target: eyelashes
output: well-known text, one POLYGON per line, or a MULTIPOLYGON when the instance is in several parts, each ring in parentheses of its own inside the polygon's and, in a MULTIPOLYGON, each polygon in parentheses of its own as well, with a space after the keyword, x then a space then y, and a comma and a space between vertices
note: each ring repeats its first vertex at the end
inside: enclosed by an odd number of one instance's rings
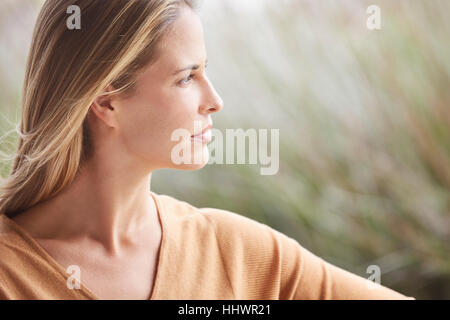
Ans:
MULTIPOLYGON (((179 84, 184 85, 188 84, 195 76, 195 74, 190 74, 189 76, 179 81, 179 84)), ((208 64, 206 61, 205 68, 206 69, 208 65, 208 64)))
POLYGON ((178 83, 183 84, 188 84, 186 83, 190 82, 191 79, 195 77, 194 76, 196 75, 192 74, 187 77, 183 79, 178 83))

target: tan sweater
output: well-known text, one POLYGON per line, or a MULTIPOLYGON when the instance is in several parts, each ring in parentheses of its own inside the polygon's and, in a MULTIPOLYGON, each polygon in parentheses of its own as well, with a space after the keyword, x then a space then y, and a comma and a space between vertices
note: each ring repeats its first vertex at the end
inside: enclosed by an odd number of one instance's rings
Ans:
MULTIPOLYGON (((165 195, 161 195, 151 192, 156 202, 159 217, 162 227, 162 241, 155 282, 150 299, 334 299, 413 299, 351 273, 329 263, 310 252, 293 239, 264 224, 232 212, 213 208, 197 208, 187 203, 165 195), (370 289, 370 284, 375 285, 375 289, 370 289)), ((67 285, 67 280, 71 275, 54 259, 23 229, 11 219, 1 213, 0 218, 0 299, 99 299, 84 284, 81 274, 81 288, 77 289, 67 285)))

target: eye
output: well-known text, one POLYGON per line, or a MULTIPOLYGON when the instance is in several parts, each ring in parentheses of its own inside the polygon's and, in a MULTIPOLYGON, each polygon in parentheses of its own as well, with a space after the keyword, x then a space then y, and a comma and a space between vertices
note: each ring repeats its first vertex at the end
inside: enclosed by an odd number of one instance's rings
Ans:
POLYGON ((194 79, 194 76, 196 75, 192 74, 187 77, 183 79, 178 83, 182 84, 187 84, 193 77, 194 79))

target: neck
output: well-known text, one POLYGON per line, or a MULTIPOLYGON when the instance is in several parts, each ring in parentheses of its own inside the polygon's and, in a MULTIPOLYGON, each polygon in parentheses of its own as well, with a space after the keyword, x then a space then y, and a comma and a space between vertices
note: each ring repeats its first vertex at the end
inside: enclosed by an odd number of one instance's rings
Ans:
POLYGON ((35 227, 47 237, 54 239, 76 239, 85 238, 101 243, 110 254, 119 254, 121 247, 137 244, 142 238, 158 232, 159 224, 156 206, 150 193, 151 173, 137 170, 137 166, 128 166, 124 163, 118 164, 113 161, 102 162, 94 159, 84 165, 77 176, 74 182, 54 197, 38 205, 44 210, 40 210, 39 222, 35 218, 35 227))

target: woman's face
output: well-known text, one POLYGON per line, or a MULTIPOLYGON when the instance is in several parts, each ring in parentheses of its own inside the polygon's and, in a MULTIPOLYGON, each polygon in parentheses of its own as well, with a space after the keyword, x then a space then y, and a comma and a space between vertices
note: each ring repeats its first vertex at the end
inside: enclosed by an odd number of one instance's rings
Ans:
POLYGON ((160 54, 158 59, 142 70, 137 79, 136 90, 131 97, 113 100, 112 104, 116 112, 117 134, 119 142, 128 155, 139 158, 152 169, 160 168, 197 169, 204 166, 208 161, 207 142, 196 139, 191 139, 191 135, 197 134, 212 123, 211 114, 223 108, 223 102, 206 76, 205 69, 207 58, 203 37, 203 32, 201 22, 196 12, 187 7, 183 7, 179 16, 170 29, 162 38, 159 45, 160 54), (180 146, 190 150, 190 160, 188 164, 184 163, 178 164, 173 156, 180 153, 173 150, 181 150, 180 146), (185 129, 189 133, 183 141, 179 136, 176 141, 172 141, 172 133, 185 129), (190 67, 195 65, 194 70, 190 67))

